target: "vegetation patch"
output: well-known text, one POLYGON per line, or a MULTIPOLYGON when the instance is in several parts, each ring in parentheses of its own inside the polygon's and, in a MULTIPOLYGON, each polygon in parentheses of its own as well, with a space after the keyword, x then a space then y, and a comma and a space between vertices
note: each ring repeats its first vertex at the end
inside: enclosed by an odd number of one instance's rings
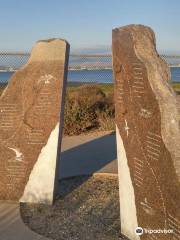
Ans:
POLYGON ((180 83, 173 83, 173 87, 175 91, 179 94, 180 94, 180 83))
POLYGON ((106 87, 102 85, 89 84, 85 84, 77 87, 70 87, 67 89, 65 109, 64 128, 64 135, 76 135, 94 130, 107 131, 114 130, 114 117, 115 113, 113 93, 113 86, 106 87))

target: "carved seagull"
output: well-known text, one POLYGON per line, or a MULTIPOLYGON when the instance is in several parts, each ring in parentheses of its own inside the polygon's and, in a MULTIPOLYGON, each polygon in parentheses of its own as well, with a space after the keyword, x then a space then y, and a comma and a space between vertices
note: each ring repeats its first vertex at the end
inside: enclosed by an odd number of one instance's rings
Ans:
POLYGON ((148 200, 147 202, 147 198, 144 198, 144 202, 140 202, 141 205, 143 209, 146 213, 150 215, 154 215, 155 214, 155 210, 150 206, 149 205, 148 200))
POLYGON ((39 79, 38 83, 43 82, 45 83, 43 84, 50 84, 52 79, 54 79, 54 77, 50 74, 46 74, 43 76, 41 76, 40 81, 39 79))
POLYGON ((129 134, 129 130, 130 128, 128 126, 127 120, 125 118, 125 127, 124 128, 127 134, 127 138, 129 134))
POLYGON ((15 160, 20 161, 22 161, 24 157, 23 155, 19 150, 19 149, 12 148, 8 147, 10 149, 15 152, 16 155, 15 160))

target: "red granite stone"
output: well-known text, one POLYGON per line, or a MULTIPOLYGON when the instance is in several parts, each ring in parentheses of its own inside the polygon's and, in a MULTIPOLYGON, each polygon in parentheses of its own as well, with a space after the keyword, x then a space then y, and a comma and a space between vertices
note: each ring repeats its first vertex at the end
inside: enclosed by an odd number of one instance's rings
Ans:
POLYGON ((69 46, 66 41, 58 39, 51 39, 53 40, 40 41, 34 46, 28 63, 15 73, 10 80, 8 86, 4 91, 0 98, 0 200, 19 200, 22 196, 32 170, 41 152, 42 148, 46 145, 51 133, 59 121, 60 123, 60 141, 62 136, 61 136, 63 116, 64 98, 66 82, 69 46))
MULTIPOLYGON (((165 61, 160 58, 156 50, 154 33, 150 28, 140 25, 131 25, 113 30, 112 46, 113 54, 113 64, 115 83, 115 101, 117 133, 121 136, 126 154, 128 166, 132 183, 135 199, 136 214, 138 226, 148 229, 169 229, 173 230, 173 234, 142 234, 139 239, 147 240, 145 239, 171 240, 180 239, 180 138, 179 119, 180 114, 178 107, 179 101, 168 81, 170 80, 170 71, 165 61)), ((121 208, 121 219, 126 214, 121 208)), ((129 232, 136 231, 129 228, 129 232)), ((118 161, 124 161, 120 157, 118 161)), ((121 176, 121 168, 119 173, 121 176)), ((124 197, 120 195, 120 199, 124 197)))

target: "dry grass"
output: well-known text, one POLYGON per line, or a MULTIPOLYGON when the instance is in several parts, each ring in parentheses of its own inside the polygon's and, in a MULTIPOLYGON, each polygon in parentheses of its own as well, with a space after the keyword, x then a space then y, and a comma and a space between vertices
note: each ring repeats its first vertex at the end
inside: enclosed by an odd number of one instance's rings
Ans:
POLYGON ((65 108, 64 129, 64 135, 76 135, 88 132, 94 130, 104 130, 114 130, 114 124, 113 126, 114 118, 114 111, 115 113, 113 98, 113 94, 108 94, 102 90, 100 86, 96 85, 89 84, 76 87, 76 91, 67 90, 66 102, 65 108))
POLYGON ((175 91, 179 94, 180 94, 180 83, 173 83, 173 87, 175 91))
POLYGON ((0 84, 0 97, 1 95, 2 94, 4 90, 7 85, 8 84, 0 84))

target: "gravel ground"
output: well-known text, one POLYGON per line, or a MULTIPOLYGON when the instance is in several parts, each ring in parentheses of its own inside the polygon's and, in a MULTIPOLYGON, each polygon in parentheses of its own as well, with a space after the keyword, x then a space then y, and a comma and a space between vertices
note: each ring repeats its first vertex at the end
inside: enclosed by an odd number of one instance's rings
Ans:
POLYGON ((48 206, 40 204, 21 204, 21 214, 24 221, 30 228, 40 234, 53 239, 58 240, 117 240, 123 239, 120 235, 119 206, 118 179, 116 176, 98 175, 93 176, 87 176, 75 177, 60 181, 59 195, 53 206, 48 206))

